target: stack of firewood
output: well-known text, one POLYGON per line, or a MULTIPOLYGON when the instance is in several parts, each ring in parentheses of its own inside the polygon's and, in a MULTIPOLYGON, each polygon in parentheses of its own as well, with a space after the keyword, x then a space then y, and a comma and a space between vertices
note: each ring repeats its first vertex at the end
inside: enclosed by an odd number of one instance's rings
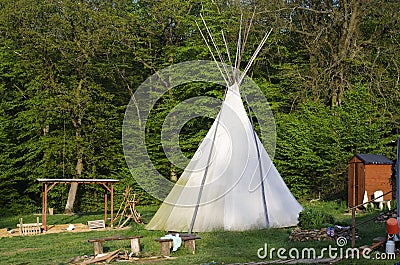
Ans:
POLYGON ((289 236, 289 240, 291 241, 300 242, 311 241, 315 241, 328 240, 329 236, 327 234, 327 228, 319 229, 305 230, 298 227, 291 231, 291 232, 289 236))
POLYGON ((127 251, 123 249, 119 249, 112 252, 101 254, 99 254, 95 256, 89 256, 85 255, 83 256, 79 256, 70 261, 69 264, 75 264, 86 265, 95 263, 100 262, 104 262, 109 263, 113 261, 120 260, 122 260, 129 261, 131 257, 127 251))
POLYGON ((91 255, 92 256, 85 255, 76 257, 69 261, 68 264, 84 265, 95 264, 104 264, 104 263, 108 264, 112 262, 120 262, 131 263, 140 261, 145 262, 153 262, 159 260, 170 259, 174 259, 174 257, 153 256, 147 257, 140 257, 133 255, 126 250, 122 248, 111 252, 106 253, 95 255, 97 256, 91 255))
POLYGON ((386 222, 387 219, 392 218, 396 218, 397 216, 397 210, 395 209, 392 210, 387 212, 383 214, 378 216, 375 218, 375 222, 382 222, 380 223, 386 222))
MULTIPOLYGON (((302 229, 298 227, 291 231, 289 238, 290 241, 300 242, 311 241, 334 240, 339 237, 343 237, 347 239, 347 240, 351 240, 351 229, 349 225, 345 227, 336 225, 334 227, 330 228, 315 229, 307 230, 302 229)), ((356 232, 356 240, 358 237, 357 230, 356 232)))

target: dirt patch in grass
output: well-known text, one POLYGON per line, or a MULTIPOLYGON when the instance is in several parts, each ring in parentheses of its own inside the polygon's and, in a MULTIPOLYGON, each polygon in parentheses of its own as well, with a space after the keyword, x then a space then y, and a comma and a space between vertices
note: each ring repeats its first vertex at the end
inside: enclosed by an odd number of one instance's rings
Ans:
MULTIPOLYGON (((73 224, 75 229, 71 230, 67 230, 67 228, 71 225, 69 224, 65 224, 49 225, 47 226, 48 230, 46 232, 42 232, 46 234, 55 233, 68 232, 72 233, 77 232, 85 232, 93 230, 94 229, 88 229, 90 228, 86 225, 81 223, 76 223, 78 224, 73 224)), ((18 228, 13 228, 13 233, 12 233, 6 229, 0 229, 0 238, 5 237, 20 236, 20 233, 18 228)), ((114 228, 105 227, 107 228, 97 229, 95 230, 104 231, 111 230, 114 228)))
POLYGON ((15 251, 2 252, 2 255, 6 256, 11 255, 17 254, 23 252, 35 250, 39 249, 37 248, 20 248, 22 249, 14 250, 15 251))

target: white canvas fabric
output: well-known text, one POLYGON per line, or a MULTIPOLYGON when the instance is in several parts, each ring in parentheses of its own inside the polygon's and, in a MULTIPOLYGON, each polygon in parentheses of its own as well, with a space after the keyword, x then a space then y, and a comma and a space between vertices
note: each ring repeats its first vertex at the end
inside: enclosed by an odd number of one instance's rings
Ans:
POLYGON ((146 228, 152 230, 179 231, 185 232, 190 230, 191 224, 194 219, 192 231, 197 232, 220 230, 239 231, 272 227, 284 227, 296 225, 302 207, 293 196, 274 165, 258 137, 253 131, 252 125, 247 115, 239 93, 239 87, 237 83, 229 87, 220 111, 215 121, 181 176, 146 228), (263 174, 261 178, 260 169, 263 174))

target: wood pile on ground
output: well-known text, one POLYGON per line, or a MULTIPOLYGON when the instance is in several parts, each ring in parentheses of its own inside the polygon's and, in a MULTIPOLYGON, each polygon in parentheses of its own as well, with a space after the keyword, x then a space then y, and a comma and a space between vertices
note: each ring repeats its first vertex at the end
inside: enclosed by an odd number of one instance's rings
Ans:
MULTIPOLYGON (((52 233, 56 233, 67 232, 71 233, 80 232, 86 232, 90 231, 89 226, 81 223, 74 223, 73 226, 75 228, 72 230, 67 229, 72 225, 70 224, 64 224, 48 225, 48 230, 44 233, 48 234, 52 233)), ((20 228, 3 228, 1 229, 0 230, 0 238, 4 237, 8 237, 19 236, 21 235, 19 229, 20 228)), ((113 229, 108 227, 103 230, 111 230, 113 229)), ((120 230, 130 229, 128 228, 130 227, 125 227, 121 229, 120 230)))
POLYGON ((298 227, 291 231, 291 232, 289 236, 289 240, 295 242, 316 241, 328 240, 330 239, 328 235, 327 234, 327 228, 319 229, 306 230, 298 227))
POLYGON ((386 222, 387 219, 392 218, 396 218, 397 216, 397 210, 395 209, 393 209, 383 214, 378 216, 375 218, 375 222, 379 222, 381 223, 386 222))
POLYGON ((88 256, 88 255, 79 256, 74 258, 70 260, 68 264, 74 264, 85 265, 99 263, 105 263, 107 264, 113 262, 129 262, 142 261, 146 262, 147 261, 152 261, 170 259, 177 259, 173 257, 163 257, 159 256, 149 257, 138 257, 129 252, 122 248, 111 252, 88 256))
MULTIPOLYGON (((289 240, 293 242, 319 241, 328 240, 335 240, 339 237, 343 237, 347 239, 347 240, 351 240, 351 230, 350 226, 343 226, 335 225, 334 227, 330 228, 313 229, 309 230, 302 229, 298 227, 291 231, 289 236, 289 240)), ((356 232, 356 240, 358 237, 357 230, 356 232)))

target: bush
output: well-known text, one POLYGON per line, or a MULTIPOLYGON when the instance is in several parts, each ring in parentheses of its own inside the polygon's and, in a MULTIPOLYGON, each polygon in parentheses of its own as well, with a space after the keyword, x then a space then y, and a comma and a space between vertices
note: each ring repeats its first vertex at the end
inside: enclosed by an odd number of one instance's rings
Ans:
POLYGON ((334 223, 334 217, 331 215, 323 211, 323 210, 311 208, 304 208, 304 209, 299 215, 299 226, 304 229, 318 229, 324 227, 332 226, 334 223))

